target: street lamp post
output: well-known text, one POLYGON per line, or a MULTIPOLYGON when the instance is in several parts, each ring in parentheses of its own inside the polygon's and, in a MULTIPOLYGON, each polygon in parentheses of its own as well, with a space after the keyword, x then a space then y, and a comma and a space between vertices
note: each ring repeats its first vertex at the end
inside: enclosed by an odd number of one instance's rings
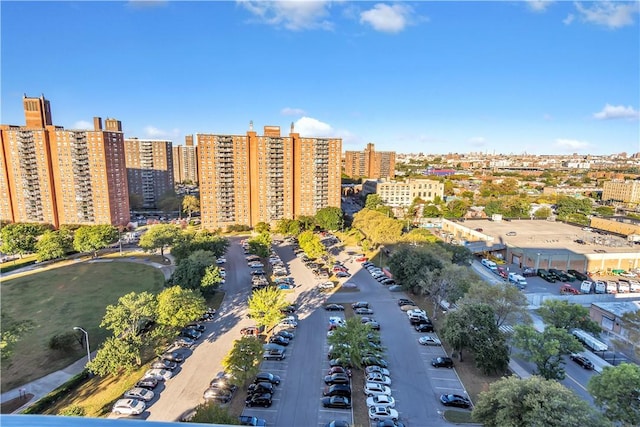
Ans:
POLYGON ((86 342, 87 356, 88 362, 86 363, 90 363, 91 361, 90 350, 89 345, 89 341, 88 332, 82 328, 80 327, 75 327, 72 329, 77 330, 79 330, 83 332, 85 337, 86 342))

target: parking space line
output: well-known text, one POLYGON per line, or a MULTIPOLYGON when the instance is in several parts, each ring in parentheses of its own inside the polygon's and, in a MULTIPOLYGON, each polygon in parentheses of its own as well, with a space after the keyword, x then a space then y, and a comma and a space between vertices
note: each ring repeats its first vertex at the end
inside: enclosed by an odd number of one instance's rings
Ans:
POLYGON ((447 378, 433 377, 430 379, 434 380, 451 381, 459 381, 458 379, 454 378, 447 378))

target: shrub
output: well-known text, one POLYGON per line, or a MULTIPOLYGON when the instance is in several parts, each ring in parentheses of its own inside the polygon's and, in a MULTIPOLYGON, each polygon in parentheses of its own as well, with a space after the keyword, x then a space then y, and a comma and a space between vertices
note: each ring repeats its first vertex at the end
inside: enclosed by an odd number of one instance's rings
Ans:
POLYGON ((59 411, 58 415, 65 416, 85 416, 85 411, 84 407, 77 405, 71 405, 59 411))
POLYGON ((50 339, 48 344, 50 349, 59 351, 68 352, 72 351, 78 343, 76 336, 73 332, 66 332, 64 333, 55 335, 50 339))

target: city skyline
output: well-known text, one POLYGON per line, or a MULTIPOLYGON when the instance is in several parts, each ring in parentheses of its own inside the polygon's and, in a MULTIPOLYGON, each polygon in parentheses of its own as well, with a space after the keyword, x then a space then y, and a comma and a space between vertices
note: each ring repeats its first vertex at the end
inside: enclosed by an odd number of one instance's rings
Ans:
POLYGON ((245 134, 252 119, 258 128, 272 124, 287 129, 292 121, 299 135, 343 138, 343 151, 359 150, 371 141, 381 151, 440 153, 467 152, 554 154, 602 154, 640 152, 640 43, 638 2, 247 2, 2 2, 2 124, 23 124, 22 97, 44 95, 54 103, 53 123, 68 128, 92 128, 92 117, 101 113, 122 121, 126 138, 166 139, 183 146, 186 135, 201 133, 245 134), (24 66, 25 52, 29 52, 30 66, 24 66))

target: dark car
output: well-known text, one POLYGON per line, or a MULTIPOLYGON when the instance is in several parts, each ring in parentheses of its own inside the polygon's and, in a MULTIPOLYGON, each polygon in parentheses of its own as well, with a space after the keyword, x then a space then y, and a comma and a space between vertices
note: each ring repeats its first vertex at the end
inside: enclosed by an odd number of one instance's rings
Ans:
POLYGON ((324 425, 324 427, 351 427, 351 425, 348 421, 342 420, 334 420, 324 425))
POLYGON ((415 326, 415 330, 418 332, 434 332, 434 327, 432 323, 420 323, 416 325, 415 326))
POLYGON ((337 304, 329 304, 324 307, 326 311, 344 311, 344 306, 337 304))
POLYGON ((322 403, 323 407, 327 408, 350 409, 351 407, 351 402, 349 397, 341 396, 333 396, 327 397, 322 399, 322 403))
POLYGON ((155 388, 158 384, 158 380, 156 378, 152 377, 145 377, 141 379, 135 384, 135 387, 145 388, 150 390, 155 388))
POLYGON ((567 272, 573 276, 577 279, 583 281, 591 279, 587 275, 576 270, 568 270, 567 272))
POLYGON ((431 364, 432 366, 436 367, 440 367, 453 368, 454 364, 452 359, 448 357, 439 357, 432 359, 431 364))
POLYGON ((370 315, 374 314, 373 310, 369 308, 359 308, 355 310, 355 314, 360 315, 370 315))
POLYGON ((365 325, 367 325, 372 329, 378 331, 380 330, 380 324, 376 321, 371 320, 371 321, 366 322, 365 325))
POLYGON ((259 394, 253 394, 247 397, 245 401, 246 406, 251 406, 249 407, 257 406, 270 407, 272 404, 272 395, 269 393, 263 393, 259 394))
POLYGON ((564 282, 570 282, 575 281, 575 277, 569 275, 564 272, 564 271, 556 269, 549 269, 548 271, 554 276, 555 276, 556 280, 564 282))
POLYGON ((263 381, 263 382, 254 383, 249 385, 248 392, 250 394, 257 394, 268 393, 273 394, 274 390, 274 387, 272 383, 263 381))
POLYGON ((395 421, 387 419, 388 420, 384 420, 378 421, 375 427, 406 427, 405 424, 399 421, 395 421))
POLYGON ((186 326, 187 329, 193 329, 201 333, 205 332, 206 328, 205 326, 199 323, 191 323, 186 326))
POLYGON ((238 389, 237 385, 229 382, 229 380, 225 377, 215 377, 210 383, 209 387, 212 388, 216 388, 230 390, 228 391, 234 392, 238 389))
POLYGON ((195 344, 195 340, 191 338, 182 336, 178 337, 174 343, 176 345, 180 347, 191 347, 195 344))
POLYGON ((324 396, 340 396, 351 397, 351 389, 349 385, 345 384, 336 384, 326 387, 323 393, 324 396))
POLYGON ((361 362, 363 366, 370 366, 374 365, 379 366, 385 368, 389 367, 388 366, 387 362, 383 359, 375 357, 364 357, 361 362))
POLYGON ((285 307, 280 311, 284 314, 292 314, 297 310, 296 306, 292 305, 290 305, 285 307))
POLYGON ((229 389, 213 388, 207 388, 203 394, 203 398, 207 401, 214 401, 220 403, 228 403, 232 399, 233 395, 233 391, 229 389))
POLYGON ((338 278, 346 278, 351 276, 351 274, 347 272, 341 271, 340 271, 335 274, 335 276, 338 278))
POLYGON ((190 329, 186 328, 181 331, 180 336, 183 337, 192 338, 190 339, 196 340, 201 337, 202 334, 194 329, 190 329))
POLYGON ((440 398, 441 403, 446 406, 451 406, 463 408, 468 408, 471 406, 471 402, 466 398, 462 396, 454 394, 442 394, 440 398))
POLYGON ((415 317, 410 317, 409 320, 410 324, 416 326, 414 325, 427 324, 432 324, 431 320, 428 317, 424 316, 413 316, 415 317))
POLYGON ((289 340, 289 341, 292 340, 295 336, 295 334, 289 331, 285 330, 281 330, 276 333, 275 336, 280 336, 289 340))
POLYGON ((270 338, 269 342, 272 343, 280 345, 287 346, 289 345, 289 339, 279 335, 275 335, 270 338))
POLYGON ((326 385, 341 384, 349 384, 350 380, 348 375, 344 373, 336 373, 334 374, 325 376, 324 380, 326 385))
POLYGON ((571 354, 569 358, 585 369, 589 370, 593 370, 594 369, 594 365, 593 364, 588 358, 578 354, 571 354))
POLYGON ((414 306, 416 305, 415 302, 409 299, 406 299, 402 298, 397 301, 398 302, 398 306, 408 305, 412 305, 414 306))
POLYGON ((163 369, 172 370, 176 369, 178 365, 176 362, 164 359, 163 359, 152 363, 151 368, 154 369, 163 369))
POLYGON ((267 372, 262 372, 257 374, 254 383, 265 382, 267 382, 275 385, 279 385, 281 380, 280 376, 267 372))
POLYGON ((544 269, 538 269, 537 274, 537 275, 545 280, 550 283, 555 283, 556 279, 554 275, 548 271, 544 269))
POLYGON ((352 304, 352 307, 354 310, 360 308, 369 308, 369 303, 367 302, 361 301, 352 304))
POLYGON ((174 351, 172 352, 168 352, 163 354, 161 357, 163 359, 175 362, 180 363, 184 361, 184 356, 178 352, 174 351))
POLYGON ((353 368, 351 360, 342 358, 337 358, 335 359, 331 359, 329 362, 330 367, 340 366, 344 368, 353 368))

